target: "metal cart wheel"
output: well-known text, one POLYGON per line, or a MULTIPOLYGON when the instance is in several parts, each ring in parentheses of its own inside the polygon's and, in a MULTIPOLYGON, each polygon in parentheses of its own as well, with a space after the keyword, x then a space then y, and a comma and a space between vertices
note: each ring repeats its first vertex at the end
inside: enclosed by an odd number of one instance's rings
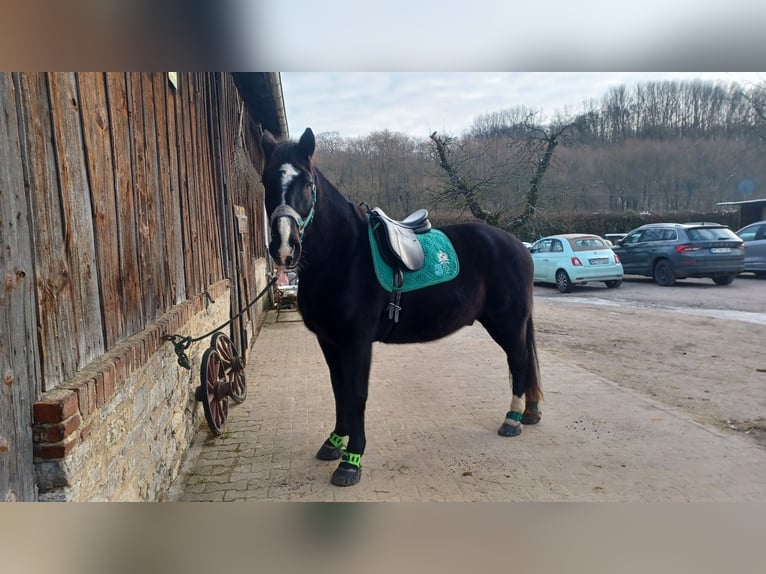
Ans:
POLYGON ((220 358, 223 368, 223 376, 230 385, 230 396, 238 403, 242 403, 245 399, 247 395, 247 388, 244 370, 245 362, 244 357, 240 356, 231 339, 223 333, 219 332, 213 335, 211 342, 211 347, 216 349, 220 358))
POLYGON ((196 392, 196 399, 202 402, 206 420, 212 433, 217 436, 222 434, 224 425, 228 415, 228 400, 230 385, 225 381, 223 365, 217 350, 212 347, 206 350, 202 358, 200 370, 200 384, 196 392))

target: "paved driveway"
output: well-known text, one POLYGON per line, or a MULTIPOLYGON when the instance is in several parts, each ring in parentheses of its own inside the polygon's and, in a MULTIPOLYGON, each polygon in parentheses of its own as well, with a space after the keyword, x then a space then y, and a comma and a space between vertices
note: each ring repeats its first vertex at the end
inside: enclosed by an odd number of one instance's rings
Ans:
MULTIPOLYGON (((367 451, 363 459, 363 479, 356 487, 338 488, 328 482, 336 463, 319 462, 313 455, 333 427, 334 405, 327 370, 315 339, 293 312, 283 312, 277 324, 271 314, 250 352, 246 374, 249 393, 245 402, 231 407, 224 435, 213 439, 205 426, 200 430, 169 500, 185 501, 766 501, 766 451, 744 436, 721 432, 693 421, 687 414, 566 362, 549 349, 539 349, 544 393, 543 422, 526 428, 520 437, 509 439, 495 433, 511 401, 504 355, 478 324, 440 341, 421 345, 375 346, 367 415, 367 451)), ((537 306, 556 304, 539 299, 537 306)))

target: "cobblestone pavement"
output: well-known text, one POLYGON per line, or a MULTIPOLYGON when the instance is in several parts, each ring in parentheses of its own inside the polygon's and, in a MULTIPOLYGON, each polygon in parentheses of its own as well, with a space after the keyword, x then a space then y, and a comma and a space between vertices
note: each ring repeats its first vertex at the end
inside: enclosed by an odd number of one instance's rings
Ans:
POLYGON ((296 311, 283 311, 277 323, 271 313, 249 353, 246 374, 249 395, 241 405, 231 404, 223 436, 214 439, 205 426, 200 429, 168 499, 175 501, 766 501, 766 451, 742 436, 702 426, 683 413, 559 359, 553 349, 539 349, 545 399, 541 404, 543 419, 539 425, 526 427, 518 438, 502 438, 495 433, 511 401, 504 355, 479 325, 468 327, 447 338, 432 343, 400 346, 375 345, 367 413, 367 449, 362 461, 363 475, 360 484, 342 489, 329 484, 336 463, 316 460, 314 454, 333 427, 334 407, 328 372, 314 336, 304 327, 296 311))

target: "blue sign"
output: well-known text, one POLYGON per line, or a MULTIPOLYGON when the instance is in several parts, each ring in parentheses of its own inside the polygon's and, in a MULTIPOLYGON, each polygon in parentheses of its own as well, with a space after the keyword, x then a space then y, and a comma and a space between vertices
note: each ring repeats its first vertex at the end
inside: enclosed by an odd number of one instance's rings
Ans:
POLYGON ((743 179, 745 180, 740 181, 738 188, 739 192, 743 195, 751 195, 755 188, 755 184, 752 180, 748 179, 743 179))

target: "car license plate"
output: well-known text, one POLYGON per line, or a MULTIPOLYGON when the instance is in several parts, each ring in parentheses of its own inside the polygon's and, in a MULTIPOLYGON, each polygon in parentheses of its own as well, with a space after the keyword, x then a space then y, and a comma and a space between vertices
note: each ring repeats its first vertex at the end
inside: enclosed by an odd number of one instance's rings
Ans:
POLYGON ((712 248, 710 249, 711 253, 727 253, 731 252, 731 249, 727 247, 723 247, 725 248, 712 248))
POLYGON ((597 265, 606 264, 609 262, 609 258, 603 257, 605 258, 594 258, 589 260, 591 265, 597 265))

